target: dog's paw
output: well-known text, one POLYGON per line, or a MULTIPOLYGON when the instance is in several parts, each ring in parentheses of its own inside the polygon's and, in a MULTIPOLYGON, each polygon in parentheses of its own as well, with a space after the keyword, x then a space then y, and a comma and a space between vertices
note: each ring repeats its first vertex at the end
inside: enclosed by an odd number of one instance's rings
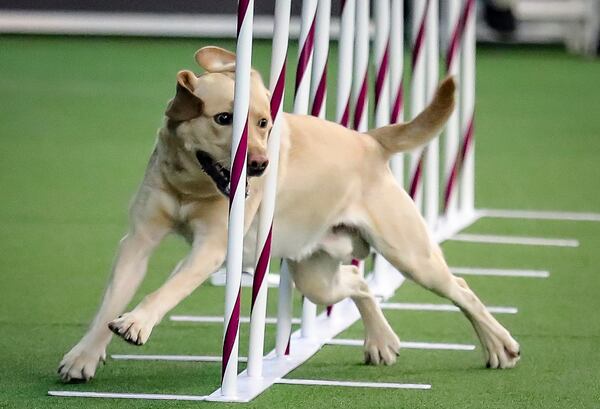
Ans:
POLYGON ((485 352, 486 358, 486 367, 492 369, 506 369, 515 367, 521 356, 520 347, 518 343, 510 334, 507 330, 501 327, 502 328, 482 334, 481 339, 485 352))
POLYGON ((134 345, 142 345, 146 343, 151 333, 155 323, 155 321, 142 312, 138 311, 133 311, 122 315, 118 318, 108 323, 108 328, 114 333, 122 338, 127 342, 134 345))
POLYGON ((59 365, 57 372, 63 382, 86 382, 93 378, 97 369, 99 362, 105 363, 106 359, 106 353, 104 348, 96 348, 90 347, 84 343, 79 343, 68 352, 63 358, 59 365))
POLYGON ((395 363, 400 351, 400 340, 390 327, 383 330, 366 335, 364 347, 364 359, 367 364, 379 365, 380 364, 391 365, 395 363))

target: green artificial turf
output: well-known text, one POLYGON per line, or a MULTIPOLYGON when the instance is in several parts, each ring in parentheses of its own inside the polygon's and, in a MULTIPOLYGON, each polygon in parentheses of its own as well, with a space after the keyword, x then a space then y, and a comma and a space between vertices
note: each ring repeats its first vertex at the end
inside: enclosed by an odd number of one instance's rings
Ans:
MULTIPOLYGON (((234 49, 232 41, 21 37, 0 37, 0 343, 0 408, 101 407, 121 408, 216 406, 220 404, 66 399, 45 396, 48 389, 206 394, 218 387, 220 364, 125 362, 110 360, 89 385, 61 385, 54 372, 61 357, 81 337, 98 304, 118 242, 127 227, 127 205, 141 177, 168 99, 173 95, 176 71, 183 68, 194 69, 192 54, 201 45, 218 44, 234 49)), ((486 304, 517 306, 520 314, 498 316, 522 345, 523 359, 515 370, 485 371, 481 352, 403 351, 395 367, 372 367, 361 364, 361 349, 328 346, 289 377, 394 382, 425 382, 434 385, 431 391, 374 390, 275 385, 246 407, 446 408, 588 408, 600 404, 600 330, 599 309, 600 223, 484 219, 468 229, 473 232, 573 238, 580 240, 580 248, 550 248, 449 242, 443 246, 450 265, 551 270, 550 279, 473 277, 467 279, 486 304)), ((477 81, 477 206, 484 207, 600 211, 600 116, 599 65, 553 48, 481 48, 478 52, 477 81)), ((149 343, 140 349, 115 339, 109 353, 219 354, 223 329, 219 326, 165 322, 156 327, 149 343)), ((472 331, 461 314, 449 313, 386 311, 386 315, 403 340, 411 341, 476 342, 472 331)), ((181 241, 170 237, 151 260, 148 277, 134 302, 161 284, 187 248, 181 241)), ((174 312, 193 314, 223 314, 222 289, 206 285, 182 303, 174 312)), ((444 302, 409 282, 398 291, 395 301, 444 302)), ((270 48, 268 43, 258 42, 254 54, 255 67, 267 74, 270 48)), ((356 324, 341 337, 362 337, 362 325, 356 324)), ((246 351, 247 326, 243 326, 240 351, 246 351)), ((270 292, 269 309, 273 315, 277 291, 270 292)), ((266 349, 273 348, 273 328, 269 328, 266 349)), ((249 291, 244 292, 244 308, 247 312, 249 291)), ((331 58, 330 69, 336 70, 336 58, 331 58)))

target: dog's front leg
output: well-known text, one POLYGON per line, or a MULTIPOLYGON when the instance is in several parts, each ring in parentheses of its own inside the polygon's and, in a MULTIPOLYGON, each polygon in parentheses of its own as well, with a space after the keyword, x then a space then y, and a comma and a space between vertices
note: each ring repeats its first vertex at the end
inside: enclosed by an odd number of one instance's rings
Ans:
POLYGON ((105 360, 107 346, 110 341, 112 335, 107 326, 108 322, 123 311, 133 296, 145 274, 148 260, 152 251, 167 232, 167 228, 157 226, 150 231, 147 227, 143 230, 134 228, 121 240, 118 253, 109 283, 107 287, 100 307, 90 327, 84 336, 63 358, 57 371, 64 382, 75 380, 88 380, 94 376, 98 363, 105 360))
MULTIPOLYGON (((223 264, 226 256, 227 242, 227 202, 222 201, 212 206, 199 208, 197 217, 189 224, 195 234, 190 254, 179 264, 166 282, 159 289, 145 297, 136 308, 109 323, 109 328, 128 342, 137 345, 142 345, 147 341, 154 326, 160 322, 164 315, 190 294, 223 264)), ((259 206, 261 197, 260 191, 255 188, 246 202, 244 234, 247 232, 259 206)))
POLYGON ((110 322, 108 325, 111 330, 128 342, 137 345, 143 345, 148 339, 154 326, 159 323, 163 316, 204 282, 224 261, 226 253, 226 235, 222 233, 218 236, 213 235, 194 240, 190 254, 179 264, 174 272, 170 277, 159 289, 148 295, 131 311, 110 322))

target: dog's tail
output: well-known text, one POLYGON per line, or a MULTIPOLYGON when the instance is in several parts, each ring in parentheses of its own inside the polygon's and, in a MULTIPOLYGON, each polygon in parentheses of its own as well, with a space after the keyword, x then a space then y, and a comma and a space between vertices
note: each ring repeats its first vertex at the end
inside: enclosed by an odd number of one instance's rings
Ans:
POLYGON ((456 86, 453 77, 447 77, 440 85, 433 100, 428 107, 410 122, 385 126, 365 132, 375 139, 390 153, 409 151, 427 143, 437 135, 448 119, 454 108, 454 95, 456 86))

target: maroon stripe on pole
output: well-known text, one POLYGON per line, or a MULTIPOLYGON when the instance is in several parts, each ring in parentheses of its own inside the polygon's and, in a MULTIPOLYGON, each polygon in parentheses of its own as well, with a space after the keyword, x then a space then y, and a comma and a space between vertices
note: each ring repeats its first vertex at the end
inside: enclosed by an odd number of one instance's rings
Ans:
POLYGON ((290 338, 289 336, 288 341, 285 352, 284 351, 284 355, 289 356, 290 354, 291 336, 290 334, 290 338))
POLYGON ((327 87, 327 63, 326 63, 323 70, 315 95, 311 112, 311 115, 318 116, 324 104, 327 87))
POLYGON ((355 109, 354 116, 354 129, 358 129, 362 116, 365 114, 364 109, 365 111, 367 92, 367 73, 365 73, 358 97, 355 109))
POLYGON ((349 98, 346 102, 345 108, 341 119, 340 122, 341 125, 345 127, 348 127, 350 123, 350 100, 349 98))
POLYGON ((240 30, 246 15, 249 4, 249 0, 240 0, 238 4, 237 21, 237 34, 239 37, 240 30))
POLYGON ((311 56, 313 52, 314 44, 314 35, 315 29, 316 13, 315 13, 307 36, 298 59, 298 65, 296 74, 295 91, 297 92, 298 89, 306 71, 311 56))
POLYGON ((448 47, 446 55, 446 71, 448 71, 453 63, 458 53, 458 48, 462 40, 468 19, 473 11, 474 4, 474 0, 467 0, 460 16, 454 29, 452 33, 451 40, 448 47))
POLYGON ((246 121, 244 127, 240 141, 240 142, 237 148, 232 166, 230 181, 230 209, 239 183, 242 176, 243 169, 246 161, 247 150, 248 128, 248 119, 246 116, 246 121))
POLYGON ((421 20, 413 48, 411 68, 412 67, 413 73, 415 68, 418 58, 423 47, 425 33, 426 21, 430 0, 427 0, 424 11, 422 20, 421 20))
POLYGON ((222 379, 223 379, 227 365, 228 365, 232 350, 236 339, 237 333, 239 329, 240 307, 240 295, 241 291, 238 289, 238 293, 231 317, 227 325, 223 347, 223 351, 222 355, 223 359, 222 364, 222 379))
POLYGON ((409 194, 412 199, 415 200, 417 193, 418 188, 420 184, 422 172, 423 162, 426 150, 424 149, 420 157, 412 179, 409 191, 409 194))
POLYGON ((271 117, 273 122, 274 122, 279 112, 283 99, 285 84, 285 78, 286 64, 287 54, 284 58, 284 62, 276 83, 270 103, 271 117))
POLYGON ((384 51, 381 62, 378 69, 375 85, 375 95, 374 110, 376 110, 380 99, 382 90, 389 66, 389 41, 384 51))
POLYGON ((444 194, 444 212, 448 209, 450 198, 454 191, 457 184, 458 175, 462 170, 465 159, 471 147, 474 134, 474 112, 469 121, 461 147, 459 150, 452 166, 450 176, 447 182, 444 194))
POLYGON ((251 312, 253 310, 257 296, 267 273, 268 268, 271 249, 272 231, 272 224, 266 239, 257 263, 253 280, 252 294, 251 307, 251 312))
POLYGON ((403 96, 404 92, 403 87, 403 78, 398 87, 397 91, 392 108, 390 119, 390 124, 398 123, 403 105, 403 96))

